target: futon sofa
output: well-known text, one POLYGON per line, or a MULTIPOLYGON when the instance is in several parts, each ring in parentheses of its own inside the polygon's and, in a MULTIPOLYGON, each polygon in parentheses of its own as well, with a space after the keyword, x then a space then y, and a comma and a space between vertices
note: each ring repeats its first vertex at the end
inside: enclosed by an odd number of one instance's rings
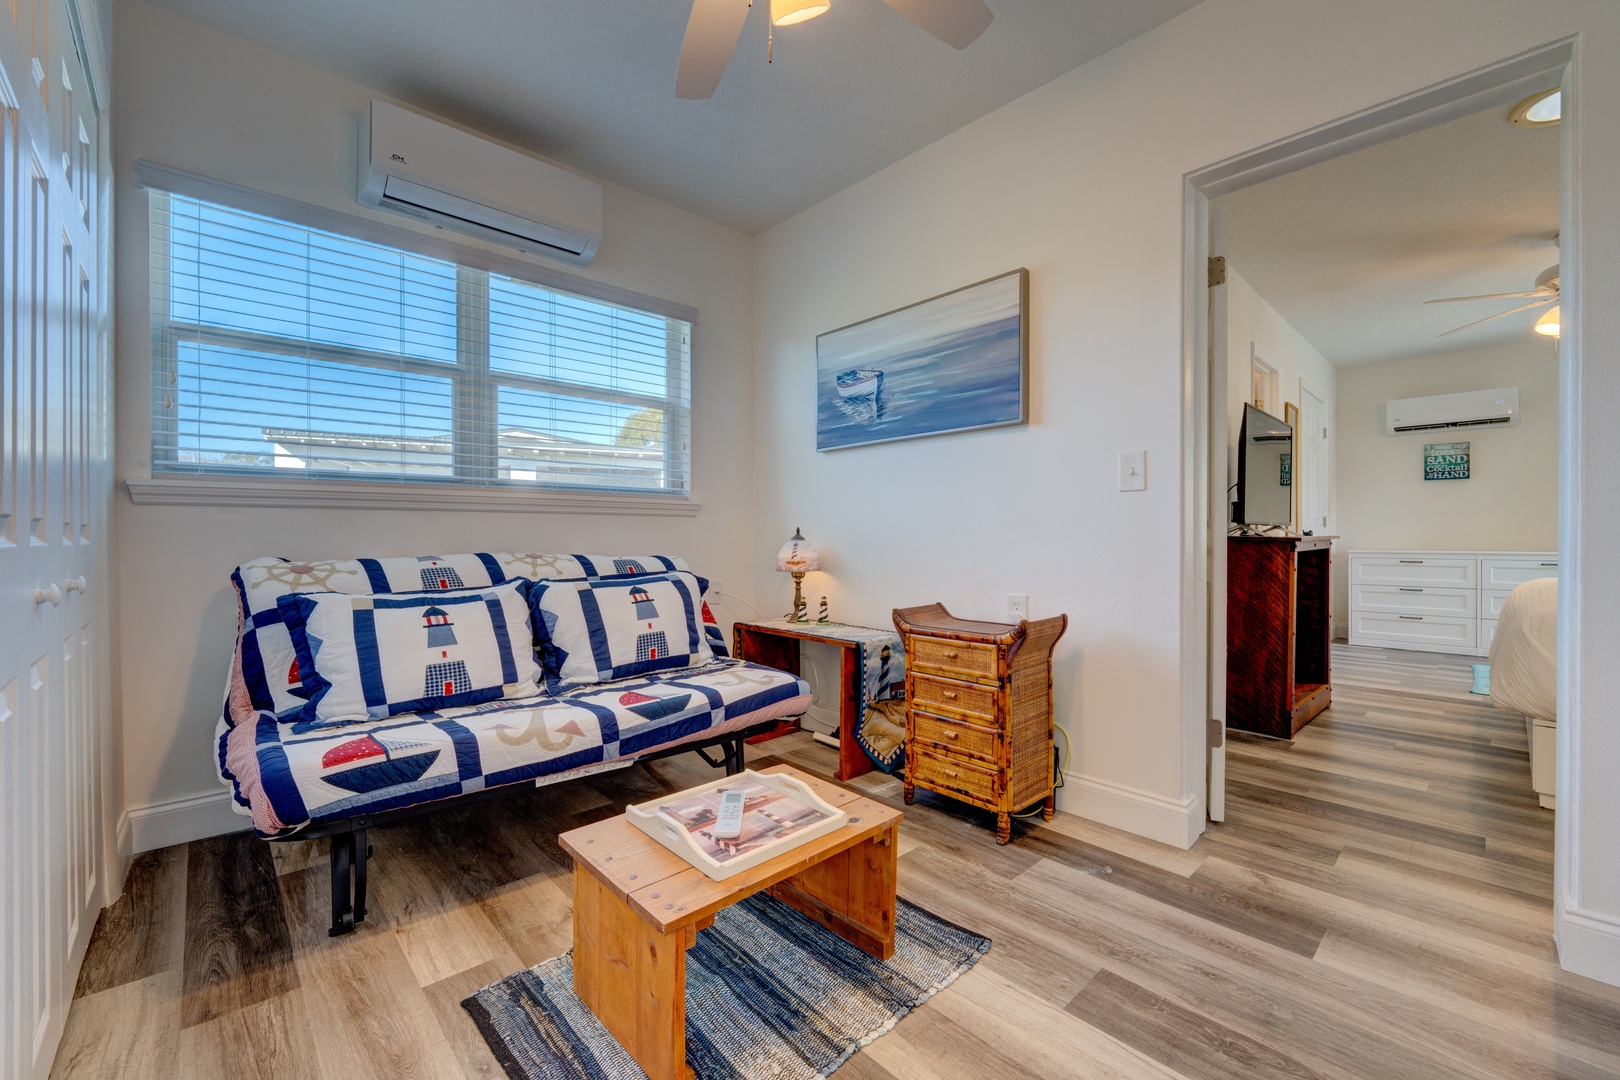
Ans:
POLYGON ((706 599, 707 583, 674 557, 512 553, 475 553, 380 559, 321 560, 255 559, 232 572, 241 618, 215 747, 219 775, 259 836, 271 841, 331 836, 332 934, 345 933, 365 917, 367 828, 526 784, 542 784, 670 753, 697 750, 712 766, 741 771, 744 739, 805 711, 811 699, 808 684, 792 674, 730 658, 706 599))

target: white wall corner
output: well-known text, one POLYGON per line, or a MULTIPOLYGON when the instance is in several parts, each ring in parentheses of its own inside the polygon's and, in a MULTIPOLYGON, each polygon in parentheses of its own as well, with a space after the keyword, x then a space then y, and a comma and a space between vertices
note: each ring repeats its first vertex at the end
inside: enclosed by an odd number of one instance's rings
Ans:
POLYGON ((118 817, 116 825, 115 840, 115 849, 120 859, 127 862, 133 854, 130 847, 131 839, 131 818, 130 811, 126 808, 118 817))
POLYGON ((229 791, 212 792, 127 809, 129 852, 136 854, 190 841, 245 830, 251 827, 249 819, 233 811, 229 791))
POLYGON ((1107 781, 1100 778, 1064 772, 1064 786, 1058 791, 1058 809, 1185 850, 1191 847, 1205 829, 1204 800, 1200 794, 1176 799, 1107 781))
POLYGON ((1557 946, 1560 965, 1567 971, 1613 985, 1620 985, 1620 920, 1608 915, 1583 910, 1570 906, 1567 900, 1558 916, 1557 946))

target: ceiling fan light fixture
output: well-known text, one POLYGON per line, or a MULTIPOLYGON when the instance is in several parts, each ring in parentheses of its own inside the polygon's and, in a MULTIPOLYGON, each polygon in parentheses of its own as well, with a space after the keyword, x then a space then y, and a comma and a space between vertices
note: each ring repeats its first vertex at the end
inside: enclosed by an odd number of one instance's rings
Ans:
POLYGON ((1541 315, 1536 322, 1534 328, 1537 334, 1558 338, 1561 334, 1561 321, 1560 306, 1555 304, 1541 315))
POLYGON ((785 26, 803 22, 826 13, 830 7, 828 0, 771 0, 770 6, 772 23, 777 26, 785 26))
POLYGON ((1531 128, 1547 127, 1557 125, 1561 120, 1561 88, 1555 87, 1529 96, 1517 104, 1510 113, 1510 122, 1516 126, 1531 128))

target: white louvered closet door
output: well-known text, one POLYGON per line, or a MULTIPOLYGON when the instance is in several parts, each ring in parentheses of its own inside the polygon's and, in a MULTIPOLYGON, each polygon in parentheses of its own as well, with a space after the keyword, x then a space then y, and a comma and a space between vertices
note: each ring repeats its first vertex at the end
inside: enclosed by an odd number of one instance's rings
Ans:
POLYGON ((95 49, 83 35, 95 33, 93 6, 68 0, 10 0, 0 4, 0 1076, 36 1079, 48 1074, 86 943, 105 894, 101 745, 107 728, 108 520, 113 479, 106 312, 107 153, 95 96, 82 55, 95 49))

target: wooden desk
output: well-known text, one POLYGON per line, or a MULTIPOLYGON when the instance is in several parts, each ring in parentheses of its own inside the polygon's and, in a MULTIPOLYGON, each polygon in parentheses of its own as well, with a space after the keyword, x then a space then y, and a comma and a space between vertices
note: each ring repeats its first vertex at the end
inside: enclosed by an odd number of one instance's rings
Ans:
POLYGON ((783 622, 736 622, 733 633, 733 653, 739 659, 785 670, 795 675, 801 674, 799 642, 810 641, 833 645, 840 649, 840 680, 839 761, 835 777, 842 782, 872 771, 872 763, 853 736, 860 721, 862 675, 857 669, 858 643, 820 633, 816 623, 793 623, 783 622))
POLYGON ((686 1062, 685 971, 687 949, 722 909, 762 890, 875 957, 886 960, 893 956, 899 811, 784 765, 761 771, 789 774, 810 785, 818 796, 850 815, 846 826, 723 881, 713 880, 619 816, 564 833, 558 839, 574 860, 574 991, 653 1080, 688 1080, 694 1075, 686 1062))

